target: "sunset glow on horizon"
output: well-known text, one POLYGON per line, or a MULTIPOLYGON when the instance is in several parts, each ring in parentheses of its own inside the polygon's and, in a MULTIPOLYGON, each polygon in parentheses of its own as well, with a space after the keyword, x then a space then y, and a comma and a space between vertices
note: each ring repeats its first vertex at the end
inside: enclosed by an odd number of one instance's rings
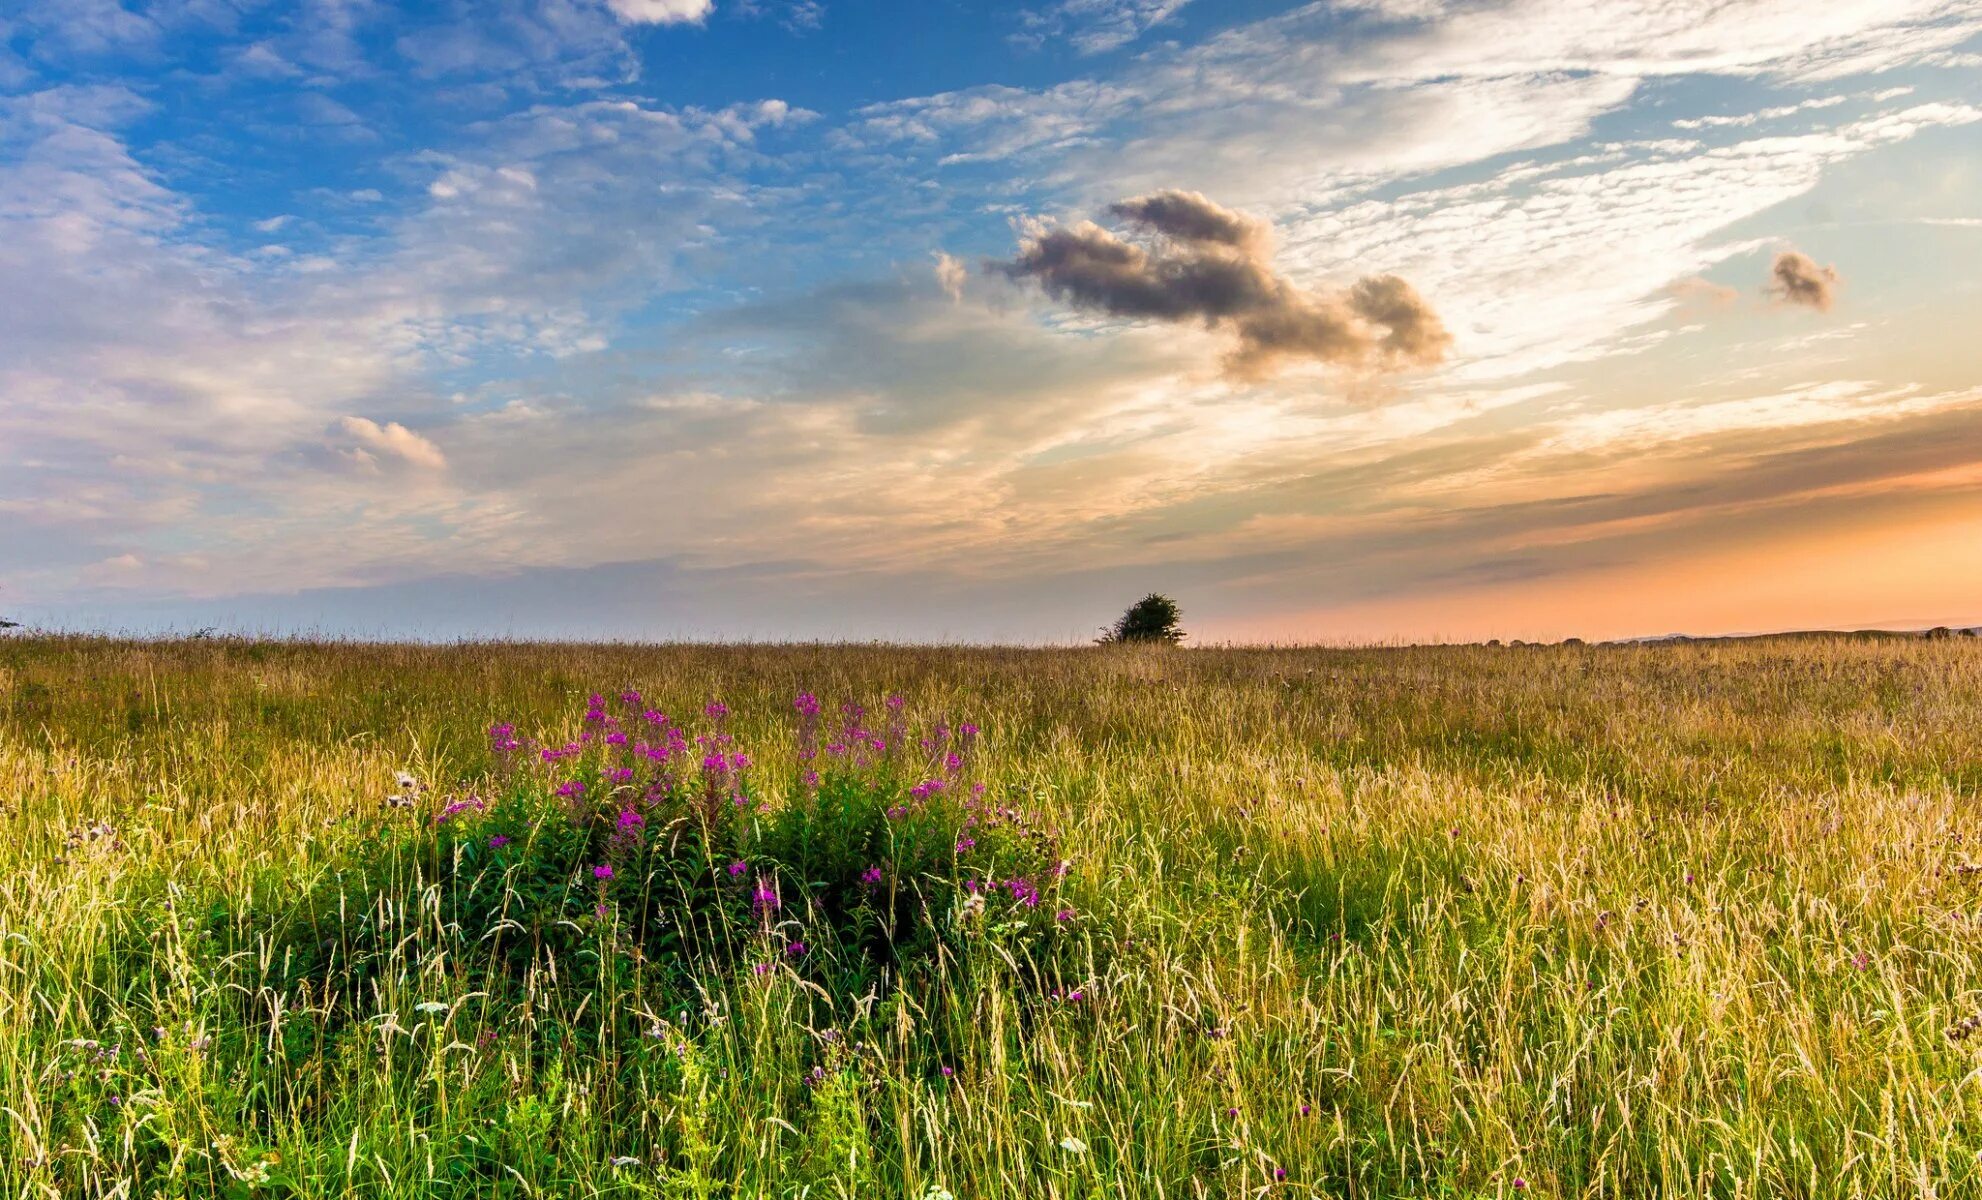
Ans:
POLYGON ((519 0, 422 6, 350 0, 28 0, 0 17, 0 617, 65 629, 459 636, 1079 641, 1150 589, 1178 598, 1194 643, 1535 640, 1982 624, 1982 0, 1079 0, 931 5, 810 0, 519 0))

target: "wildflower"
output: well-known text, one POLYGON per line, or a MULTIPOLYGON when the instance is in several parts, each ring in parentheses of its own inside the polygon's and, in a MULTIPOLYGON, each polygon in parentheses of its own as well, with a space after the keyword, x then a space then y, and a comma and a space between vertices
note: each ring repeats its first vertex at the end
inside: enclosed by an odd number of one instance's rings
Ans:
POLYGON ((614 870, 612 866, 608 864, 600 864, 594 867, 593 872, 594 877, 599 880, 608 880, 614 877, 614 870))
POLYGON ((418 783, 415 777, 405 771, 401 771, 396 774, 396 782, 400 790, 409 792, 417 789, 418 783))
POLYGON ((570 799, 582 796, 587 788, 583 780, 571 780, 559 786, 555 794, 562 798, 570 799))
POLYGON ((1061 1149, 1075 1155, 1085 1154, 1088 1148, 1085 1142, 1075 1136, 1069 1135, 1062 1138, 1059 1144, 1061 1149))
POLYGON ((1312 1105, 1303 1102, 1299 1109, 1300 1115, 1305 1116, 1311 1115, 1312 1111, 1312 1105))
POLYGON ((810 717, 818 716, 820 709, 820 704, 815 695, 809 692, 799 693, 794 702, 794 707, 801 716, 810 717))
POLYGON ((705 716, 712 720, 719 720, 728 715, 730 709, 720 701, 711 701, 704 709, 705 716))
POLYGON ((955 845, 955 852, 961 854, 975 847, 976 843, 975 839, 966 837, 958 840, 955 845))
POLYGON ((1083 1001, 1087 998, 1084 990, 1079 989, 1075 989, 1067 993, 1066 1000, 1071 1003, 1078 1003, 1083 1001))
POLYGON ((1287 1170, 1283 1167, 1276 1167, 1273 1172, 1273 1176, 1276 1181, 1284 1181, 1287 1176, 1287 1170))
POLYGON ((1226 1115, 1229 1119, 1233 1119, 1237 1118, 1239 1114, 1239 1110, 1235 1107, 1231 1107, 1226 1110, 1226 1115))
POLYGON ((1851 961, 1854 968, 1861 971, 1868 970, 1870 963, 1869 955, 1861 951, 1854 955, 1851 961))
POLYGON ((645 826, 645 818, 638 812, 627 808, 620 813, 617 822, 618 829, 623 832, 641 828, 645 826))
POLYGON ((499 849, 508 844, 512 840, 509 836, 497 834, 489 838, 488 845, 490 849, 499 849))
POLYGON ((1512 1181, 1511 1185, 1514 1191, 1525 1191, 1528 1187, 1528 1182, 1522 1177, 1517 1176, 1512 1181))
POLYGON ((882 882, 883 872, 879 866, 871 866, 863 871, 860 877, 860 882, 866 886, 875 886, 882 882))
POLYGON ((954 1067, 947 1065, 940 1066, 940 1075, 944 1078, 950 1078, 954 1076, 955 1072, 954 1067))
POLYGON ((905 701, 903 697, 897 694, 891 694, 886 699, 885 703, 890 710, 899 711, 904 707, 905 701))
POLYGON ((1063 922, 1067 922, 1073 920, 1076 914, 1071 908, 1062 908, 1056 912, 1055 917, 1056 921, 1063 922))
POLYGON ((753 894, 753 906, 760 914, 777 910, 781 906, 776 890, 768 883, 760 881, 753 894))
POLYGON ((758 962, 753 965, 753 973, 760 977, 770 973, 774 968, 774 964, 770 962, 758 962))
POLYGON ((787 956, 795 958, 804 956, 807 952, 807 946, 801 941, 794 941, 787 944, 784 949, 787 956))
POLYGON ((735 878, 740 876, 748 869, 746 863, 742 861, 737 861, 730 864, 727 869, 730 877, 735 878))

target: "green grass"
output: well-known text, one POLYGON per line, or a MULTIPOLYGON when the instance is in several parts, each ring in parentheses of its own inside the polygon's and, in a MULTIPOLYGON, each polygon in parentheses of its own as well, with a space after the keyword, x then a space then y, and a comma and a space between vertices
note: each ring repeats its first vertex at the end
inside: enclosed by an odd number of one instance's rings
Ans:
POLYGON ((1982 647, 1970 642, 1840 638, 1624 647, 1132 651, 820 647, 394 646, 16 638, 0 644, 0 1196, 1236 1197, 1241 1196, 1853 1197, 1982 1195, 1982 827, 1982 647), (583 845, 545 859, 543 895, 505 883, 536 939, 514 956, 429 824, 435 806, 469 793, 539 804, 554 773, 503 774, 485 733, 498 720, 553 742, 576 734, 587 694, 633 687, 678 717, 721 698, 763 804, 723 837, 801 892, 863 858, 834 842, 869 816, 801 814, 793 694, 870 705, 899 692, 918 723, 973 721, 984 730, 966 777, 1033 818, 1071 868, 1047 898, 1075 919, 1041 924, 968 911, 957 867, 932 868, 912 962, 827 903, 786 907, 815 954, 795 967, 729 893, 709 891, 692 921, 643 892, 639 919, 590 919, 583 845), (417 812, 387 804, 401 770, 428 785, 417 812))

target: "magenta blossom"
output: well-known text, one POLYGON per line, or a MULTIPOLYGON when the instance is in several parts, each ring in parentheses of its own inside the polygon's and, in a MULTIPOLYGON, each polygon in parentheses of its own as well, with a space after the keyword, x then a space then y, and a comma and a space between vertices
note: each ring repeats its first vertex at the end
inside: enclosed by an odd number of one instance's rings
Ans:
POLYGON ((608 880, 614 877, 614 868, 608 864, 601 864, 594 867, 593 872, 595 878, 599 880, 608 880))

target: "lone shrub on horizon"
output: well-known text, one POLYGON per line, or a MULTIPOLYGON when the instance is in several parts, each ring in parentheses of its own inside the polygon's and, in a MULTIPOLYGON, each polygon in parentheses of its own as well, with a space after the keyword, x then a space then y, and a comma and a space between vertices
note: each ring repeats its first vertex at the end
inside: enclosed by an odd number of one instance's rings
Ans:
POLYGON ((1187 636, 1180 626, 1181 609, 1171 598, 1157 593, 1151 593, 1133 605, 1111 626, 1105 628, 1097 643, 1103 645, 1125 643, 1175 645, 1187 636))

